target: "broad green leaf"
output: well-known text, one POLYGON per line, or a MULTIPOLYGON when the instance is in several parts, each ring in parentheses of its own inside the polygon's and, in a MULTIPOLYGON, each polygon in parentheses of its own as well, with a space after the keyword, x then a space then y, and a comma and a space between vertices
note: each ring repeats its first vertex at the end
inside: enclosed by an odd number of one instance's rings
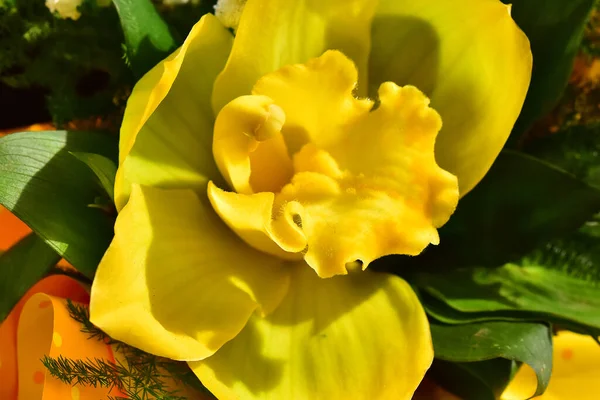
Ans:
POLYGON ((518 367, 519 363, 514 361, 501 358, 494 359, 476 362, 469 362, 461 363, 438 360, 434 361, 428 373, 435 381, 447 390, 465 400, 496 400, 507 386, 518 367))
POLYGON ((552 366, 552 341, 550 327, 542 323, 519 322, 489 322, 459 325, 447 325, 431 321, 431 328, 435 357, 442 360, 463 363, 468 362, 490 360, 496 358, 503 358, 527 364, 534 370, 537 376, 538 384, 535 395, 542 394, 549 382, 552 366))
POLYGON ((543 321, 555 324, 561 328, 582 334, 594 336, 600 336, 600 329, 593 328, 582 324, 578 324, 556 316, 518 310, 481 312, 462 312, 455 309, 433 296, 422 292, 418 294, 421 302, 429 317, 433 318, 437 321, 447 324, 464 324, 495 321, 520 322, 538 322, 543 321))
POLYGON ((176 48, 176 42, 171 33, 168 26, 156 10, 153 4, 150 0, 112 0, 115 6, 119 15, 126 42, 127 57, 133 71, 139 78, 176 48))
POLYGON ((109 197, 114 204, 114 185, 117 168, 115 162, 108 158, 98 154, 77 152, 70 153, 84 163, 94 172, 98 179, 101 186, 109 197))
POLYGON ((524 132, 539 118, 548 113, 556 104, 565 89, 573 67, 574 59, 580 47, 586 22, 596 0, 502 0, 506 3, 512 3, 512 16, 530 40, 534 62, 531 83, 522 112, 513 130, 513 139, 517 139, 524 132))
POLYGON ((538 245, 576 230, 600 211, 600 190, 591 187, 565 172, 535 158, 517 152, 503 152, 482 182, 459 202, 457 210, 450 220, 440 231, 440 245, 428 248, 424 254, 412 261, 428 267, 445 266, 496 266, 516 259, 532 250, 538 245))
POLYGON ((56 252, 33 232, 14 245, 0 256, 0 323, 5 319, 13 307, 26 292, 26 291, 38 281, 60 260, 60 256, 56 252))
POLYGON ((419 284, 428 292, 459 312, 480 312, 520 310, 555 316, 600 329, 600 288, 589 282, 538 266, 520 266, 513 264, 507 264, 499 268, 474 268, 454 270, 448 274, 424 274, 419 277, 419 284))
POLYGON ((472 267, 453 270, 445 273, 416 273, 414 284, 419 288, 424 305, 430 314, 441 321, 451 323, 463 323, 475 320, 504 319, 532 319, 545 320, 585 332, 600 332, 600 247, 596 238, 577 233, 566 239, 552 242, 522 259, 518 264, 510 263, 497 268, 472 267))
POLYGON ((501 311, 479 312, 462 312, 454 309, 435 297, 422 293, 419 297, 428 316, 442 323, 454 325, 469 324, 483 322, 501 321, 508 322, 539 322, 541 321, 551 323, 560 328, 564 329, 584 335, 588 335, 594 337, 600 337, 600 329, 593 328, 554 316, 542 315, 538 313, 521 311, 501 311))
POLYGON ((96 153, 116 161, 117 153, 117 143, 116 138, 101 133, 57 131, 16 133, 0 138, 0 203, 23 221, 59 254, 89 278, 93 277, 94 272, 113 235, 114 219, 98 208, 89 207, 101 193, 94 172, 68 152, 96 153))

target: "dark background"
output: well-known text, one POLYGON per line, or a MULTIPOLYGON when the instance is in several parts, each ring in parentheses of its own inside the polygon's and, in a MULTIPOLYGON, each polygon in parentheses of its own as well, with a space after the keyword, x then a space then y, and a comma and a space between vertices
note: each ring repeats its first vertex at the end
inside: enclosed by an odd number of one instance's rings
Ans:
POLYGON ((0 130, 20 127, 41 122, 48 122, 52 119, 46 108, 45 95, 44 91, 38 88, 28 89, 15 89, 0 83, 0 130))

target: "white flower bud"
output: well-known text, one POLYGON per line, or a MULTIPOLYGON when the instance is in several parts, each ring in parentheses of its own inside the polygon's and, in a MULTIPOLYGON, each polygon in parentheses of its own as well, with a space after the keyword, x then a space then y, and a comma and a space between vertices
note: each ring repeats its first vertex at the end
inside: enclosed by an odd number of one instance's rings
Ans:
POLYGON ((247 0, 218 0, 217 4, 214 7, 216 16, 224 26, 231 28, 235 30, 238 27, 242 12, 247 0))

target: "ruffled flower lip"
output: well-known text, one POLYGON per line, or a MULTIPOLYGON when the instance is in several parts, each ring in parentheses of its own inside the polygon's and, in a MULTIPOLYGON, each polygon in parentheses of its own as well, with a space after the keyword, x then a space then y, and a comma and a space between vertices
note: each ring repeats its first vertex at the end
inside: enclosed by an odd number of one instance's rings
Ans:
POLYGON ((379 93, 380 105, 374 110, 372 100, 353 98, 358 75, 354 64, 339 51, 329 51, 305 64, 287 66, 263 77, 256 83, 251 95, 238 97, 223 107, 216 119, 213 141, 213 152, 218 168, 234 192, 227 192, 210 183, 207 194, 215 211, 232 230, 249 245, 263 252, 288 260, 303 260, 323 278, 347 273, 347 266, 359 261, 365 269, 374 259, 391 254, 417 255, 429 244, 438 244, 439 238, 436 229, 448 220, 458 201, 458 185, 456 177, 440 168, 435 161, 434 152, 435 138, 441 127, 440 116, 428 106, 429 101, 415 86, 400 87, 390 82, 382 83, 379 93))

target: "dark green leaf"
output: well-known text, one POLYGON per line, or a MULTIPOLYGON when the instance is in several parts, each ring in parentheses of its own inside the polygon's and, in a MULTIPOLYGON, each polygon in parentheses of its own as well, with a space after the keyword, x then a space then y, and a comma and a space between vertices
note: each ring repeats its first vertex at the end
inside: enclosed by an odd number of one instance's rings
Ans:
POLYGON ((28 289, 38 281, 60 260, 60 256, 38 236, 32 233, 21 240, 0 256, 0 323, 5 319, 11 310, 28 289))
POLYGON ((477 362, 458 363, 439 360, 434 361, 428 373, 439 384, 447 390, 465 400, 494 400, 498 399, 510 381, 514 373, 518 368, 518 363, 514 361, 501 358, 497 358, 489 360, 477 362))
POLYGON ((0 138, 0 203, 22 220, 48 244, 87 277, 92 278, 99 261, 113 236, 114 219, 98 208, 89 207, 101 193, 94 174, 87 166, 72 156, 69 152, 82 152, 100 154, 111 159, 116 159, 117 147, 116 138, 104 134, 85 132, 51 131, 53 132, 29 132, 17 133, 0 138))
POLYGON ((600 211, 600 190, 591 187, 565 172, 535 158, 515 152, 503 152, 484 179, 473 191, 460 200, 457 210, 450 220, 440 231, 440 245, 428 248, 425 253, 413 261, 425 266, 496 266, 518 258, 532 250, 538 245, 576 230, 600 211))
POLYGON ((452 308, 441 300, 426 293, 421 292, 419 296, 424 308, 429 316, 440 322, 448 324, 463 324, 496 321, 521 322, 538 322, 542 320, 553 323, 561 328, 582 334, 594 336, 600 336, 600 329, 596 329, 585 325, 575 323, 559 317, 545 315, 538 313, 519 310, 482 312, 462 312, 452 308))
POLYGON ((445 273, 418 273, 413 283, 418 287, 424 304, 429 313, 441 321, 449 323, 463 323, 478 320, 501 319, 540 319, 571 327, 577 331, 600 332, 600 249, 597 238, 577 233, 567 239, 554 241, 521 260, 519 264, 507 264, 498 268, 466 268, 449 271, 445 273))
POLYGON ((114 202, 114 185, 117 168, 116 163, 110 159, 99 154, 76 152, 71 153, 71 154, 87 165, 97 176, 101 186, 112 201, 114 202))
POLYGON ((503 0, 512 4, 512 16, 530 40, 533 57, 533 65, 532 80, 523 109, 513 131, 513 137, 516 139, 532 125, 537 119, 546 114, 554 107, 561 96, 566 86, 573 67, 574 59, 580 47, 586 22, 596 0, 503 0))
POLYGON ((514 264, 507 264, 499 268, 474 268, 454 270, 448 274, 424 274, 419 276, 419 284, 429 293, 461 313, 520 310, 538 313, 544 315, 555 316, 600 329, 600 287, 583 279, 574 278, 562 273, 537 266, 522 267, 514 264))
POLYGON ((530 141, 525 149, 527 153, 551 163, 573 174, 578 178, 583 180, 589 184, 596 187, 600 187, 600 125, 575 126, 546 137, 530 141))
POLYGON ((150 0, 113 0, 119 15, 126 42, 127 57, 135 74, 140 77, 155 65, 163 59, 176 48, 176 42, 171 33, 167 25, 158 13, 150 0))
POLYGON ((442 360, 456 362, 468 362, 490 360, 496 358, 503 358, 527 364, 534 370, 537 376, 538 384, 535 396, 543 393, 549 382, 552 366, 552 341, 550 329, 547 325, 538 323, 520 322, 489 322, 459 325, 447 325, 431 321, 431 328, 435 357, 442 360))

